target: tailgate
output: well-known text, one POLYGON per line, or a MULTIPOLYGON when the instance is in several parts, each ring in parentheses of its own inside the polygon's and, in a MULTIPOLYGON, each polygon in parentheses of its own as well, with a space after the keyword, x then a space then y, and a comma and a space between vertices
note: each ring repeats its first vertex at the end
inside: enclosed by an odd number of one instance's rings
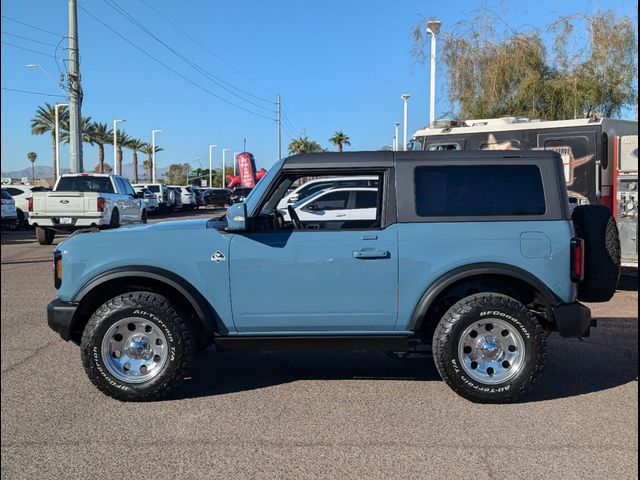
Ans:
POLYGON ((67 217, 82 217, 88 214, 95 217, 97 210, 97 202, 98 194, 89 192, 47 192, 43 198, 34 196, 34 213, 41 215, 67 217))

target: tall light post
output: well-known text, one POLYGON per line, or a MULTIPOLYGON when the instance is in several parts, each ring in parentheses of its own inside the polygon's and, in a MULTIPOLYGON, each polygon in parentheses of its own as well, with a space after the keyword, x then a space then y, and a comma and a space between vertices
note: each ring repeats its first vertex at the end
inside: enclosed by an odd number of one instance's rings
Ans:
POLYGON ((155 134, 163 131, 159 129, 154 129, 156 130, 152 130, 152 183, 156 183, 156 155, 155 138, 155 134))
POLYGON ((399 128, 400 122, 396 122, 394 123, 395 129, 395 134, 394 139, 393 150, 396 151, 398 150, 399 128))
POLYGON ((403 141, 403 145, 401 149, 397 149, 402 151, 406 150, 407 141, 408 123, 408 104, 407 100, 412 95, 408 94, 403 94, 401 97, 404 103, 404 124, 403 141))
POLYGON ((435 93, 436 47, 436 36, 439 32, 441 27, 441 21, 431 20, 427 22, 427 27, 426 32, 431 35, 430 62, 430 105, 429 124, 429 128, 432 128, 435 120, 435 93))
POLYGON ((226 184, 226 156, 226 151, 227 151, 231 150, 228 148, 226 148, 222 150, 222 187, 220 188, 225 188, 226 184))
POLYGON ((126 120, 122 119, 117 119, 113 120, 113 145, 114 151, 113 155, 114 161, 114 168, 113 170, 115 175, 118 175, 117 154, 117 124, 122 122, 126 122, 126 120))
POLYGON ((70 104, 54 104, 55 120, 55 150, 54 167, 54 171, 55 179, 57 180, 60 174, 59 159, 59 110, 58 112, 59 107, 68 107, 70 104))
POLYGON ((212 171, 212 149, 217 147, 217 145, 209 145, 209 181, 208 185, 210 189, 211 188, 213 187, 212 176, 213 178, 212 171))
POLYGON ((238 155, 242 152, 234 152, 233 157, 233 175, 236 176, 237 174, 236 169, 237 171, 237 155, 238 155))

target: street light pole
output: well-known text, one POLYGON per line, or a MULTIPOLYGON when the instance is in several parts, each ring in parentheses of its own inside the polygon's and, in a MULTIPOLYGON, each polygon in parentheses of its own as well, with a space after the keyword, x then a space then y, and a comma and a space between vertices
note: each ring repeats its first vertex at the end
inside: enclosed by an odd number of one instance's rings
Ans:
POLYGON ((226 148, 222 150, 222 187, 220 188, 225 188, 226 184, 226 156, 226 151, 227 151, 231 150, 228 148, 226 148))
POLYGON ((209 182, 208 184, 209 188, 213 188, 213 184, 212 179, 213 175, 212 172, 212 149, 218 146, 216 145, 209 145, 209 182))
POLYGON ((407 141, 408 121, 408 105, 407 101, 410 96, 410 94, 403 94, 401 97, 404 102, 404 126, 403 141, 403 145, 401 149, 398 149, 404 151, 406 150, 407 141))
POLYGON ((395 128, 395 132, 393 150, 396 151, 398 150, 399 129, 400 122, 395 122, 394 124, 395 128))
POLYGON ((55 147, 54 170, 54 174, 56 181, 60 175, 59 162, 59 116, 58 107, 68 107, 70 104, 54 104, 55 118, 55 147))
POLYGON ((432 20, 427 22, 427 27, 426 32, 431 35, 430 64, 430 103, 429 124, 429 128, 433 128, 435 117, 435 87, 436 53, 436 35, 440 32, 441 22, 439 21, 432 20))
POLYGON ((237 155, 242 152, 234 152, 233 157, 233 175, 236 176, 237 174, 236 169, 237 171, 237 155))
POLYGON ((117 156, 117 124, 123 122, 127 121, 123 119, 116 119, 114 120, 113 121, 113 145, 114 151, 113 155, 114 161, 114 166, 113 170, 115 175, 118 175, 117 156))
POLYGON ((157 130, 152 130, 152 183, 156 183, 156 155, 155 138, 155 134, 161 132, 162 132, 162 130, 156 129, 157 130))

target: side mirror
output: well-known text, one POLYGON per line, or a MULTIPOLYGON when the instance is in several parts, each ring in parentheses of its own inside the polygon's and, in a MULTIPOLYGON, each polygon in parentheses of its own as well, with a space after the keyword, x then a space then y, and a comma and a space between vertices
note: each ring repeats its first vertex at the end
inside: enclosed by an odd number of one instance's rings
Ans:
POLYGON ((227 217, 227 231, 237 231, 246 230, 247 220, 247 209, 246 204, 242 203, 235 203, 227 209, 226 219, 227 217))
POLYGON ((298 195, 296 194, 290 197, 287 202, 288 203, 292 204, 297 202, 299 199, 298 195))

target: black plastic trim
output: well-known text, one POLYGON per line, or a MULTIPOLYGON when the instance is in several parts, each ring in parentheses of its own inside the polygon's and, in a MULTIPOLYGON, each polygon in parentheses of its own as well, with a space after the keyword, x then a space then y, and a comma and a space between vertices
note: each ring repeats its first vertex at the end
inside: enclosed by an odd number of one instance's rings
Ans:
POLYGON ((92 290, 104 283, 118 278, 135 277, 147 278, 159 281, 176 290, 186 299, 193 308, 206 331, 210 333, 217 333, 223 335, 228 334, 228 329, 209 303, 196 288, 183 278, 172 272, 161 268, 142 265, 133 265, 125 267, 119 267, 103 273, 94 278, 82 287, 76 294, 73 300, 79 303, 92 290))
POLYGON ((407 351, 409 347, 409 337, 398 335, 341 335, 337 336, 327 335, 298 335, 294 336, 248 336, 216 337, 214 343, 217 349, 227 351, 323 351, 330 350, 363 351, 407 351))
POLYGON ((488 262, 486 263, 479 263, 462 266, 448 272, 440 277, 430 285, 428 289, 425 291, 414 309, 408 329, 414 331, 418 331, 427 312, 435 299, 449 286, 459 281, 472 277, 482 275, 500 275, 512 277, 526 282, 542 294, 548 305, 556 305, 560 303, 560 299, 541 281, 533 275, 520 268, 505 264, 488 262))
POLYGON ((47 321, 50 328, 59 334, 62 339, 66 341, 70 339, 72 330, 73 320, 76 311, 79 305, 71 302, 64 302, 59 299, 55 299, 47 305, 47 321))
POLYGON ((578 302, 558 305, 551 307, 553 317, 557 326, 559 334, 563 337, 588 337, 590 332, 590 328, 593 324, 591 316, 591 312, 589 308, 578 302))

